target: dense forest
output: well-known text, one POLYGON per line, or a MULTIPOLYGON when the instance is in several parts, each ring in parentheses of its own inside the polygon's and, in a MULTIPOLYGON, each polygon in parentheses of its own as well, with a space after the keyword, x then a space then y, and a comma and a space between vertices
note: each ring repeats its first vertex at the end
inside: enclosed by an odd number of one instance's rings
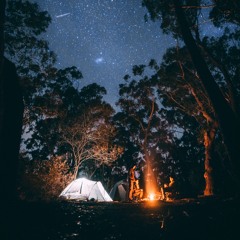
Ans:
POLYGON ((124 76, 124 84, 119 84, 118 112, 103 98, 107 93, 105 88, 95 83, 90 84, 79 89, 79 83, 83 77, 81 70, 74 66, 61 69, 56 67, 57 54, 49 48, 49 44, 42 35, 51 23, 51 17, 48 12, 42 11, 37 4, 26 1, 14 0, 1 2, 1 63, 0 150, 2 170, 1 183, 11 178, 12 189, 5 189, 7 195, 14 187, 18 198, 26 200, 39 200, 56 199, 65 186, 77 177, 84 176, 90 179, 101 181, 108 192, 118 180, 128 179, 128 169, 135 163, 143 175, 151 168, 151 174, 158 187, 169 182, 169 177, 174 177, 176 184, 175 189, 182 197, 211 196, 215 195, 226 196, 234 196, 239 193, 240 161, 239 163, 240 136, 240 83, 239 79, 240 67, 240 3, 236 0, 227 1, 221 0, 183 0, 155 1, 143 0, 142 4, 148 11, 145 21, 157 21, 164 33, 172 36, 176 41, 176 46, 166 49, 163 59, 149 59, 149 65, 137 65, 132 67, 132 74, 124 76), (203 30, 202 15, 208 24, 221 29, 221 36, 208 36, 203 30))

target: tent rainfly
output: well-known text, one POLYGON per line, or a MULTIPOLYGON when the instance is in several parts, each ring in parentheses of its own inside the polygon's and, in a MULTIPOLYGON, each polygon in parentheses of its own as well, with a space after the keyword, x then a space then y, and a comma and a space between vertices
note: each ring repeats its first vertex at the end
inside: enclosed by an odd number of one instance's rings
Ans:
POLYGON ((113 187, 110 192, 110 197, 115 201, 128 201, 129 184, 129 183, 124 180, 120 180, 122 181, 117 182, 113 187))
POLYGON ((100 202, 107 201, 112 201, 111 197, 108 194, 104 188, 101 182, 97 181, 92 181, 85 178, 80 178, 71 182, 62 192, 59 196, 65 199, 71 199, 89 201, 87 200, 92 200, 100 202))

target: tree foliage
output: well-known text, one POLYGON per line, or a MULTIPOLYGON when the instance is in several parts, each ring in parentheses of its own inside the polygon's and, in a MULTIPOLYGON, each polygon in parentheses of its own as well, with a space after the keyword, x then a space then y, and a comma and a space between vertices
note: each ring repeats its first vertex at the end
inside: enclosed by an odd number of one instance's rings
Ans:
MULTIPOLYGON (((57 58, 56 54, 49 49, 48 42, 42 38, 42 33, 45 32, 51 22, 51 16, 46 12, 40 10, 37 4, 26 1, 15 0, 8 3, 6 11, 5 34, 6 38, 5 47, 5 55, 16 64, 23 91, 25 108, 24 111, 24 129, 22 153, 23 157, 33 161, 32 171, 39 171, 35 174, 32 174, 28 179, 35 179, 46 190, 55 181, 59 180, 57 176, 51 181, 52 175, 58 165, 57 158, 65 159, 69 167, 68 175, 73 179, 72 172, 77 173, 80 159, 74 158, 69 139, 78 133, 83 137, 86 132, 91 136, 81 149, 89 154, 84 154, 83 159, 89 159, 94 160, 95 167, 104 164, 109 164, 117 155, 116 146, 111 145, 111 140, 115 133, 113 127, 109 124, 109 119, 114 110, 106 103, 102 99, 106 93, 106 89, 96 84, 91 84, 80 89, 79 80, 83 77, 81 73, 75 66, 59 69, 55 66, 57 58), (88 114, 87 120, 90 121, 88 128, 84 129, 86 122, 84 118, 88 114), (45 169, 49 176, 43 176, 45 169)), ((78 143, 79 138, 74 140, 77 140, 73 144, 78 143)))
POLYGON ((30 161, 21 159, 19 174, 18 190, 20 199, 29 201, 44 200, 52 200, 56 199, 64 188, 70 183, 72 179, 72 175, 70 171, 70 168, 66 160, 64 160, 60 157, 57 157, 47 161, 30 161))
POLYGON ((170 123, 163 115, 165 111, 161 103, 162 102, 162 98, 158 96, 156 87, 151 78, 148 77, 149 72, 154 72, 149 69, 146 70, 146 66, 142 65, 133 67, 133 76, 128 75, 124 77, 125 83, 120 85, 120 89, 119 91, 120 97, 117 103, 121 110, 114 116, 114 121, 117 126, 118 132, 117 140, 119 144, 123 144, 124 148, 124 152, 122 158, 124 160, 123 164, 128 168, 134 163, 137 163, 142 169, 145 181, 145 185, 150 181, 156 186, 155 180, 158 179, 158 183, 163 182, 171 174, 176 170, 172 168, 173 160, 172 162, 171 150, 173 147, 175 135, 173 130, 174 126, 173 122, 170 123), (161 177, 163 171, 166 178, 161 177), (155 173, 148 174, 153 169, 155 173), (167 166, 164 171, 163 165, 167 166), (150 180, 145 176, 149 176, 150 180))
MULTIPOLYGON (((74 122, 66 127, 63 126, 61 139, 60 143, 60 147, 63 148, 64 147, 71 156, 74 174, 74 178, 77 178, 79 170, 83 163, 87 161, 94 161, 95 165, 94 171, 102 165, 110 166, 117 158, 121 154, 121 150, 118 146, 113 144, 113 140, 116 134, 115 128, 109 121, 109 109, 111 113, 111 109, 101 106, 96 107, 92 107, 84 111, 79 117, 74 119, 74 122)), ((93 173, 85 172, 86 175, 93 175, 93 173)))
MULTIPOLYGON (((235 61, 235 67, 229 66, 229 68, 222 63, 227 60, 227 56, 224 60, 220 56, 221 52, 225 54, 231 49, 239 49, 238 44, 235 44, 227 37, 226 30, 222 38, 212 40, 212 44, 208 46, 202 44, 210 41, 202 36, 204 29, 200 24, 200 16, 206 16, 208 13, 203 11, 208 8, 208 12, 212 18, 215 25, 224 27, 230 23, 238 24, 238 20, 234 6, 237 10, 239 5, 236 1, 232 1, 231 4, 227 4, 223 1, 213 1, 208 7, 205 1, 180 1, 174 0, 166 2, 164 1, 149 1, 147 0, 142 3, 148 10, 152 20, 160 20, 163 31, 168 34, 171 33, 173 36, 182 40, 181 44, 185 44, 191 57, 193 65, 210 102, 212 106, 221 130, 222 135, 232 163, 234 167, 232 171, 234 175, 239 177, 239 169, 238 153, 236 150, 239 146, 239 115, 237 111, 239 104, 235 100, 239 98, 237 91, 234 91, 238 85, 234 80, 232 73, 232 69, 237 69, 237 61, 235 61), (222 48, 217 48, 214 52, 213 45, 217 46, 221 41, 222 48), (223 46, 223 39, 227 40, 223 46), (222 91, 225 85, 225 91, 222 91), (220 14, 220 12, 225 14, 220 14)), ((236 38, 239 35, 237 30, 238 26, 234 26, 233 31, 236 38)), ((231 61, 233 63, 234 57, 231 61)), ((204 104, 204 101, 200 101, 204 104)))

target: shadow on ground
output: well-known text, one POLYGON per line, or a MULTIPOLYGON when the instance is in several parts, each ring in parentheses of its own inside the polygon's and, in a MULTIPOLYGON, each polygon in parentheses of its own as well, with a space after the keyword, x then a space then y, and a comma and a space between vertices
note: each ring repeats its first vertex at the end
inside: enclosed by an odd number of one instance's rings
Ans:
POLYGON ((198 199, 185 199, 172 202, 164 202, 160 201, 132 203, 124 202, 101 203, 89 202, 71 202, 61 201, 44 203, 42 202, 35 203, 20 202, 10 205, 6 211, 2 225, 1 239, 18 240, 72 240, 79 239, 83 240, 100 239, 116 239, 125 240, 132 239, 160 240, 189 239, 193 240, 202 239, 206 240, 209 239, 236 239, 235 236, 239 234, 239 228, 237 219, 239 219, 239 208, 238 201, 233 199, 200 198, 198 199))

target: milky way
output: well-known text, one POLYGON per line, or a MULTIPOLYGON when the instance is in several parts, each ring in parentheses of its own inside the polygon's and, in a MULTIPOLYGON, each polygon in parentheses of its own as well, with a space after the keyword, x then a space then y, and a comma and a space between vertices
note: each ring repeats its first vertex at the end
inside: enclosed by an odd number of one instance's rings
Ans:
POLYGON ((106 100, 112 104, 118 99, 118 85, 123 82, 123 78, 126 74, 130 74, 133 65, 142 64, 147 64, 153 58, 160 61, 163 54, 168 46, 176 43, 167 36, 162 34, 159 22, 145 22, 144 15, 148 12, 141 4, 141 0, 32 0, 32 2, 37 2, 42 10, 48 11, 52 18, 52 22, 44 36, 49 41, 50 47, 58 55, 58 67, 77 66, 83 75, 82 86, 95 82, 105 87, 108 93, 106 100))

